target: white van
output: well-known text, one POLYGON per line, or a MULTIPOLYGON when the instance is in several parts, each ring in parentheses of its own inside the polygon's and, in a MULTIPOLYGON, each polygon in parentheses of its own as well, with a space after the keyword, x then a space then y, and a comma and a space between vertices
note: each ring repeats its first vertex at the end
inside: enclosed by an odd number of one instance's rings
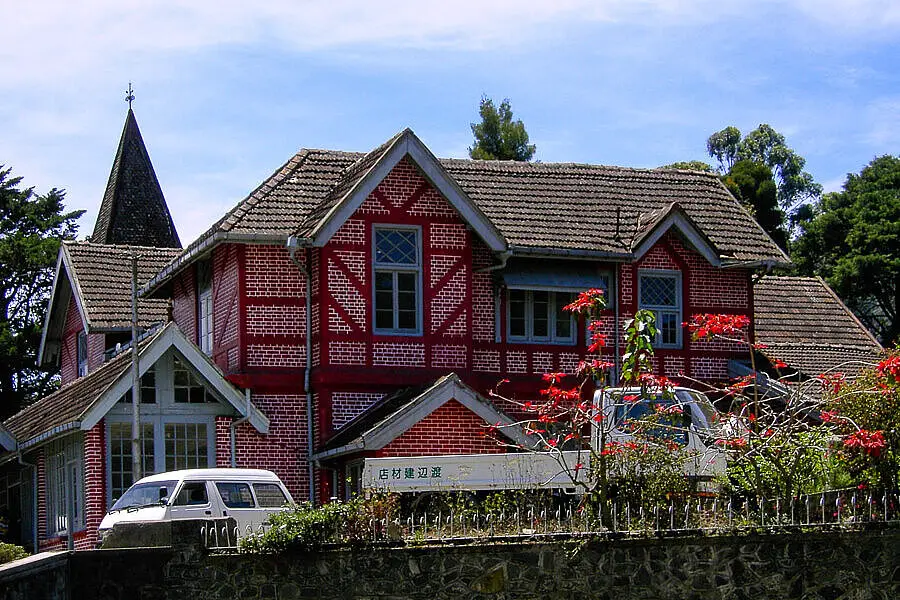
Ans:
POLYGON ((116 523, 161 521, 231 517, 236 520, 239 531, 246 531, 248 527, 256 529, 273 513, 283 510, 294 501, 279 477, 270 471, 254 469, 209 468, 174 471, 144 477, 128 489, 113 505, 98 527, 101 542, 116 523))

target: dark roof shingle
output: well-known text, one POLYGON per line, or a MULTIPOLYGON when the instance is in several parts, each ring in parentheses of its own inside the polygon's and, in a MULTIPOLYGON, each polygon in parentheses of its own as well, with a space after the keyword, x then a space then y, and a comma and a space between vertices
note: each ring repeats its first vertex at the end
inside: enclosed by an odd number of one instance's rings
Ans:
MULTIPOLYGON (((629 168, 567 163, 536 163, 440 159, 440 164, 511 245, 525 249, 575 250, 628 255, 632 250, 626 241, 639 236, 650 212, 662 212, 676 202, 714 245, 724 260, 789 262, 785 255, 713 174, 681 170, 629 168)), ((411 132, 402 131, 369 153, 302 149, 188 247, 160 278, 152 283, 154 289, 217 236, 273 240, 311 232, 384 155, 398 137, 411 132)))
MULTIPOLYGON (((66 242, 63 247, 72 270, 86 314, 86 318, 92 331, 98 331, 131 328, 131 255, 138 254, 138 290, 168 263, 180 254, 180 249, 107 245, 84 242, 66 242)), ((168 301, 164 299, 149 299, 141 298, 138 302, 138 312, 139 326, 146 329, 157 323, 165 322, 168 318, 168 301)))
POLYGON ((117 151, 91 238, 94 243, 180 248, 181 244, 173 221, 144 143, 133 111, 129 108, 117 151))
MULTIPOLYGON (((7 419, 3 424, 17 440, 21 443, 59 427, 78 421, 85 413, 100 397, 131 365, 131 351, 129 348, 84 377, 79 378, 51 394, 40 399, 7 419)), ((142 349, 163 332, 164 328, 163 328, 141 341, 139 345, 142 349)))

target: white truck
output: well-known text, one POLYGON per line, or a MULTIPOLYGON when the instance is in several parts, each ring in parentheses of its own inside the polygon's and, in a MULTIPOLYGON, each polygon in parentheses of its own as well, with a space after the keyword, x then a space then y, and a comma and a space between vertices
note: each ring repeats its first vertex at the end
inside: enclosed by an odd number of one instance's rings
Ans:
MULTIPOLYGON (((517 489, 557 489, 576 494, 589 471, 590 451, 555 451, 549 452, 520 452, 493 454, 449 455, 381 458, 365 458, 361 465, 357 463, 352 483, 355 492, 370 490, 397 492, 469 491, 517 489)), ((639 418, 653 410, 655 405, 666 407, 677 406, 684 416, 685 424, 673 430, 686 455, 684 471, 688 475, 705 481, 725 471, 725 455, 720 449, 708 443, 711 432, 719 426, 716 409, 705 395, 689 388, 676 387, 670 397, 654 394, 642 396, 639 388, 614 388, 596 392, 595 402, 603 407, 607 441, 626 442, 634 438, 622 425, 626 420, 639 418)), ((597 447, 600 437, 596 427, 591 441, 597 447)))

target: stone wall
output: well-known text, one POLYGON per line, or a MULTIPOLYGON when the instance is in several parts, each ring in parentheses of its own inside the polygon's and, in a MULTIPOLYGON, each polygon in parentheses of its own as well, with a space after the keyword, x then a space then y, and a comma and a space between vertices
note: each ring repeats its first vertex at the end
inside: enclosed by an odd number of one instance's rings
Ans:
MULTIPOLYGON (((426 598, 430 600, 465 597, 488 598, 710 599, 764 599, 768 598, 827 599, 887 599, 900 597, 900 527, 877 527, 851 531, 770 533, 711 536, 687 535, 645 539, 539 539, 490 544, 445 545, 438 547, 346 549, 279 557, 227 555, 209 555, 196 546, 182 543, 169 548, 77 552, 69 557, 67 595, 35 596, 27 594, 27 578, 11 577, 0 568, 0 599, 39 597, 92 599, 135 598, 190 598, 196 600, 225 598, 260 599, 426 598)), ((196 533, 196 526, 182 522, 172 532, 175 541, 196 533)))

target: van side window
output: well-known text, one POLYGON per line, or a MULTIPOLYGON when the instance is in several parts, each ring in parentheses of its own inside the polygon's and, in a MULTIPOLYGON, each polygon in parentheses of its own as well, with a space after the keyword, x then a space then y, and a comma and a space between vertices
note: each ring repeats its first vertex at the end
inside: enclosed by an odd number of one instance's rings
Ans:
POLYGON ((280 487, 276 484, 270 483, 253 483, 253 486, 259 506, 266 508, 276 507, 277 508, 283 506, 288 502, 280 487))
POLYGON ((221 497, 227 508, 251 508, 255 507, 249 484, 245 483, 217 482, 216 486, 221 497))
POLYGON ((174 503, 177 506, 203 505, 208 504, 207 490, 205 482, 186 482, 182 487, 174 503))

